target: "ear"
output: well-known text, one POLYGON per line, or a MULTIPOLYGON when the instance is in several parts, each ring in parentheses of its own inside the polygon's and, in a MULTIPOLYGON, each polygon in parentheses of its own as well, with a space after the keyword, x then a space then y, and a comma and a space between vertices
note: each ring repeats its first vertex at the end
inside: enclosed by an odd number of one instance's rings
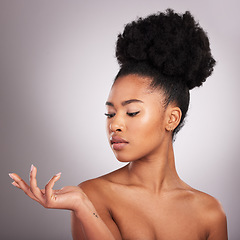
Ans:
POLYGON ((168 131, 172 131, 179 125, 182 115, 181 109, 179 107, 175 107, 169 106, 167 110, 167 115, 166 130, 168 131))

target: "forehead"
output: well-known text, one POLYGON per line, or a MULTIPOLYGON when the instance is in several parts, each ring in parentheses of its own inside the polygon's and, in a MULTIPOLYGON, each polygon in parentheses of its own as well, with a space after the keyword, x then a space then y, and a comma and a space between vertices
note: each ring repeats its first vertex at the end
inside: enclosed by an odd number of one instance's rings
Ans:
POLYGON ((154 94, 156 91, 157 90, 153 90, 150 86, 151 82, 151 78, 147 77, 137 76, 139 75, 129 74, 131 75, 123 76, 118 78, 113 85, 109 94, 108 101, 121 100, 136 99, 140 99, 155 95, 159 97, 161 91, 157 91, 158 93, 154 94))

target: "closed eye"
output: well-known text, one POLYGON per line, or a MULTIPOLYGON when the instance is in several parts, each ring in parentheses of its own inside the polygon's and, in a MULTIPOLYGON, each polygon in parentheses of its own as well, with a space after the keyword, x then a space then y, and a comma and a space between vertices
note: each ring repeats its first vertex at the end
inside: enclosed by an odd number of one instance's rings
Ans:
POLYGON ((111 118, 115 116, 115 113, 105 113, 105 116, 107 116, 107 118, 111 118))
POLYGON ((127 113, 128 116, 133 117, 137 115, 140 111, 135 112, 127 113))

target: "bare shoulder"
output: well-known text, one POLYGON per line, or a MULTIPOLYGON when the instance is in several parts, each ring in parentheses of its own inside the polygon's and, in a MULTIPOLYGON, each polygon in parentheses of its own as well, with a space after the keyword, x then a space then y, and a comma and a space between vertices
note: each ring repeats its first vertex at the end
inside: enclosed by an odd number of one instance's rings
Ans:
POLYGON ((107 194, 109 186, 109 181, 101 177, 93 179, 91 179, 83 182, 78 185, 88 197, 92 202, 99 202, 97 203, 105 202, 105 197, 103 197, 107 194))
POLYGON ((101 203, 108 204, 111 199, 111 195, 113 187, 117 182, 122 182, 122 179, 124 179, 123 174, 124 176, 124 167, 123 167, 107 174, 93 179, 88 180, 83 182, 78 185, 90 199, 91 201, 101 203))
POLYGON ((208 233, 208 240, 214 240, 216 239, 221 240, 226 240, 227 238, 227 224, 226 215, 223 208, 221 204, 217 199, 210 195, 200 191, 193 189, 192 192, 194 196, 194 201, 193 201, 198 213, 205 225, 208 233))
POLYGON ((96 178, 85 181, 79 184, 79 188, 80 186, 83 190, 84 191, 89 192, 89 193, 93 191, 94 193, 99 192, 103 193, 105 190, 109 190, 112 184, 119 182, 119 183, 123 181, 124 181, 124 177, 125 171, 126 166, 125 166, 114 171, 96 178))
POLYGON ((217 199, 210 195, 206 193, 193 189, 192 191, 194 195, 194 199, 195 203, 198 207, 201 212, 208 215, 208 217, 212 216, 213 217, 224 217, 225 219, 225 213, 221 204, 217 199))

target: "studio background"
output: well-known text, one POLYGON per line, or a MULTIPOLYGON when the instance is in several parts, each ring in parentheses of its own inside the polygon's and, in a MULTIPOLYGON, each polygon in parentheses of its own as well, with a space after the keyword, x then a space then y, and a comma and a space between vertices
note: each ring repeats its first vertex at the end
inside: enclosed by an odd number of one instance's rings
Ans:
POLYGON ((240 18, 239 12, 240 4, 237 0, 220 1, 170 0, 120 0, 87 1, 75 0, 25 0, 0 0, 0 157, 1 163, 0 170, 1 192, 0 218, 1 224, 0 238, 6 240, 22 239, 27 240, 57 239, 62 240, 71 239, 69 211, 45 209, 37 203, 28 198, 24 193, 12 186, 8 173, 16 172, 27 181, 31 164, 38 168, 38 183, 41 188, 55 174, 61 171, 62 175, 55 188, 60 188, 67 185, 76 185, 85 180, 99 176, 123 166, 115 158, 108 144, 105 132, 105 103, 113 80, 118 70, 118 65, 114 56, 115 44, 118 33, 122 32, 124 25, 140 16, 144 16, 170 8, 180 12, 190 11, 208 33, 213 55, 217 61, 214 73, 201 88, 192 91, 190 108, 185 126, 179 133, 174 144, 177 170, 181 178, 193 187, 208 193, 220 200, 227 214, 229 235, 229 240, 240 240, 239 223, 240 219, 239 196, 240 171, 239 156, 240 151, 239 140, 239 110, 240 96, 239 92, 240 18))

